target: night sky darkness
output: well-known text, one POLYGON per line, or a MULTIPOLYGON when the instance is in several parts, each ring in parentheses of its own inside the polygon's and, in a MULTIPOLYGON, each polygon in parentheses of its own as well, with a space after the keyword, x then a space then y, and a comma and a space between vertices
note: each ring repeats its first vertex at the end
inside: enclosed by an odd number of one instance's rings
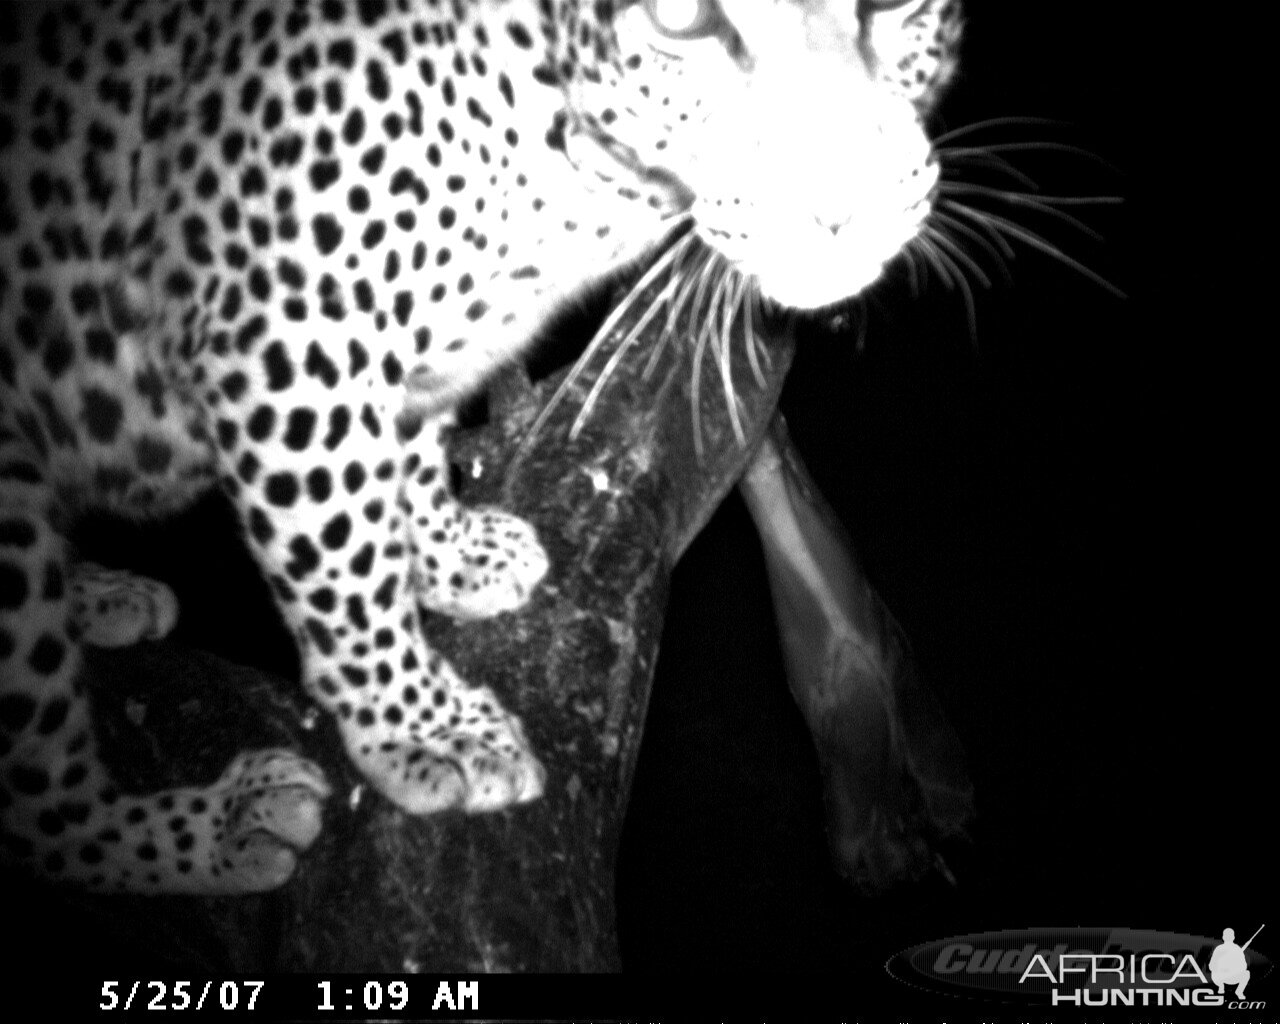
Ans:
MULTIPOLYGON (((784 682, 760 548, 742 502, 732 494, 679 567, 619 867, 619 914, 624 961, 630 969, 830 971, 862 993, 858 1005, 904 1005, 909 993, 883 973, 883 961, 902 948, 951 934, 1033 926, 1124 925, 1215 935, 1227 924, 1244 934, 1275 917, 1268 857, 1254 823, 1267 804, 1256 672, 1242 664, 1238 640, 1260 614, 1212 575, 1230 544, 1203 465, 1180 448, 1194 423, 1211 419, 1208 379, 1193 388, 1185 359, 1198 314, 1191 296, 1175 318, 1157 296, 1142 256, 1151 238, 1142 226, 1157 199, 1145 176, 1147 91, 1129 27, 1105 20, 1111 6, 970 0, 963 74, 942 112, 947 128, 1007 114, 1054 118, 1064 124, 992 127, 970 143, 1065 142, 1100 154, 1115 170, 1064 151, 1007 155, 1053 195, 1126 194, 1125 208, 1072 209, 1107 237, 1102 246, 1063 224, 1004 207, 1131 295, 1121 302, 1082 276, 1016 243, 1011 281, 998 281, 977 297, 976 340, 969 336, 963 301, 931 275, 917 297, 899 267, 871 296, 865 344, 815 327, 804 340, 782 402, 795 442, 825 495, 849 528, 869 575, 913 642, 921 673, 939 695, 967 751, 979 801, 974 845, 954 863, 961 884, 954 891, 937 879, 870 901, 846 889, 827 864, 816 761, 784 682)), ((238 607, 270 609, 219 505, 171 526, 98 529, 98 543, 134 545, 137 569, 221 579, 234 562, 248 570, 238 607)), ((183 587, 185 641, 216 637, 220 654, 291 673, 289 649, 225 615, 216 587, 183 587)), ((1001 185, 990 171, 969 179, 1001 185)))

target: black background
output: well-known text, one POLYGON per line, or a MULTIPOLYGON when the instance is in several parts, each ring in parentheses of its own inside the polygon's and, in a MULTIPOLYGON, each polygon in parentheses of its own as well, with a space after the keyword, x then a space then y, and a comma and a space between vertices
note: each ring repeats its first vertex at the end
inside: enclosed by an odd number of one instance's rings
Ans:
MULTIPOLYGON (((1062 150, 1017 158, 1049 194, 1124 194, 1124 208, 1073 209, 1106 237, 1101 246, 1063 223, 1018 217, 1128 293, 1123 302, 1064 265, 1020 245, 1007 282, 979 294, 973 337, 961 298, 931 276, 919 297, 898 272, 873 293, 865 341, 815 328, 803 345, 782 403, 796 442, 825 495, 850 529, 867 571, 912 640, 922 674, 938 693, 967 750, 980 817, 953 890, 938 878, 876 899, 860 898, 839 880, 827 863, 815 758, 784 683, 759 545, 741 502, 733 495, 676 569, 667 629, 619 865, 619 917, 624 963, 629 970, 819 971, 857 988, 859 1004, 911 1005, 882 965, 897 950, 945 935, 1005 928, 1122 925, 1214 935, 1228 924, 1244 935, 1274 916, 1273 859, 1263 838, 1272 784, 1265 673, 1249 656, 1268 624, 1253 577, 1270 584, 1260 551, 1247 540, 1251 505, 1237 485, 1241 452, 1253 443, 1251 376, 1237 357, 1246 296, 1237 259, 1206 251, 1188 212, 1195 195, 1167 181, 1203 143, 1164 132, 1173 54, 1167 40, 1105 5, 969 0, 963 73, 942 112, 945 129, 1006 115, 1056 119, 1058 125, 1004 124, 972 141, 1069 143, 1100 155, 1112 168, 1062 150)), ((227 579, 229 553, 209 532, 234 532, 224 508, 174 526, 88 531, 141 551, 141 572, 179 551, 196 579, 227 579)), ((290 673, 291 657, 230 616, 220 587, 179 582, 186 621, 215 623, 220 654, 290 673)))

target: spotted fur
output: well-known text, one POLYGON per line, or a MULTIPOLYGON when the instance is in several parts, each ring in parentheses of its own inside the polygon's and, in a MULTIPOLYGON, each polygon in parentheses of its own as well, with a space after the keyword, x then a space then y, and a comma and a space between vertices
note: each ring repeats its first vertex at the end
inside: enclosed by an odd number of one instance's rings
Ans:
POLYGON ((328 785, 316 766, 290 751, 244 752, 214 784, 131 797, 119 793, 96 754, 83 678, 83 644, 124 644, 168 630, 177 612, 167 587, 68 561, 66 526, 86 507, 145 517, 178 508, 213 485, 228 493, 299 649, 306 692, 336 716, 350 757, 381 793, 411 812, 502 809, 539 796, 546 778, 516 719, 485 686, 462 680, 421 635, 416 604, 457 616, 495 615, 524 603, 548 567, 532 529, 497 509, 463 509, 449 493, 440 433, 457 402, 524 347, 559 301, 649 251, 683 218, 780 303, 817 306, 858 292, 920 227, 936 176, 920 121, 951 69, 958 22, 956 0, 702 0, 697 31, 671 31, 655 2, 489 0, 107 2, 17 5, 0 48, 0 790, 6 852, 46 875, 108 890, 242 892, 281 884, 317 832, 328 785))

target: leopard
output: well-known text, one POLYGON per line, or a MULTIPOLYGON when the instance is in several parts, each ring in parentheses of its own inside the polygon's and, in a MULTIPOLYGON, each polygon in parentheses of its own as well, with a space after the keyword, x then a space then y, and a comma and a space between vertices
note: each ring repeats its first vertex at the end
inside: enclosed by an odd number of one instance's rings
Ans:
POLYGON ((319 834, 333 786, 319 765, 291 748, 242 749, 215 781, 145 793, 125 792, 103 761, 93 727, 89 648, 126 646, 166 635, 178 617, 177 599, 163 582, 76 560, 70 529, 89 510, 143 520, 175 514, 211 490, 225 494, 297 649, 304 694, 333 717, 352 765, 374 790, 409 814, 512 811, 543 796, 550 782, 520 720, 483 681, 464 679, 425 638, 420 611, 465 619, 506 615, 532 600, 550 568, 535 528, 501 508, 463 505, 450 483, 446 439, 460 407, 582 291, 648 258, 683 224, 781 309, 821 310, 864 292, 923 230, 940 178, 928 122, 957 65, 962 13, 955 0, 82 0, 16 4, 0 33, 0 810, 5 858, 41 879, 106 892, 228 895, 268 891, 288 881, 319 834))

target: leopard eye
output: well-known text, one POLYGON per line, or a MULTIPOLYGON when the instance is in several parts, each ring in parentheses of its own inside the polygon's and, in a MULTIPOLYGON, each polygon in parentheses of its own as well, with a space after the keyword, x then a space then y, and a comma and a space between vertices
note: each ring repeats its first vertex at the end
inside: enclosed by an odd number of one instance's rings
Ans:
POLYGON ((691 40, 721 35, 728 24, 718 0, 645 0, 644 7, 655 28, 664 35, 672 39, 691 40))

